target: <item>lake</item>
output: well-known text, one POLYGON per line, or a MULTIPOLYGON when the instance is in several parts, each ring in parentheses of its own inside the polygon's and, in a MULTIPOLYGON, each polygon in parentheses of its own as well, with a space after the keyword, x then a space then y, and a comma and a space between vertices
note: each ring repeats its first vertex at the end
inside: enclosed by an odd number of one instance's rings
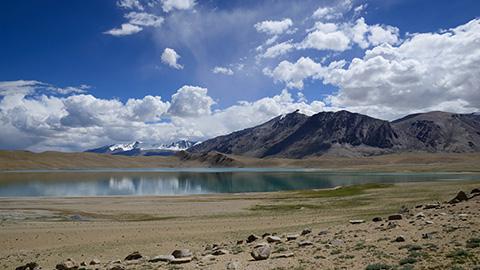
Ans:
POLYGON ((331 188, 337 186, 370 183, 387 183, 459 180, 480 180, 480 174, 468 173, 377 173, 355 172, 337 172, 303 169, 255 169, 193 168, 191 169, 136 169, 114 170, 86 170, 40 171, 5 172, 0 173, 0 197, 60 196, 64 197, 77 196, 102 196, 125 195, 141 196, 148 195, 182 195, 224 193, 264 192, 295 190, 331 188))

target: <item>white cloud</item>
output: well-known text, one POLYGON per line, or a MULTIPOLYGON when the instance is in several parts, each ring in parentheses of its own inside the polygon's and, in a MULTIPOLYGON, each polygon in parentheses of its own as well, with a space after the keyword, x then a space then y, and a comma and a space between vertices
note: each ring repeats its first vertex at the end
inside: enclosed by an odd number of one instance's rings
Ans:
MULTIPOLYGON (((35 94, 36 88, 30 90, 33 95, 28 96, 16 94, 9 90, 0 99, 0 148, 5 149, 27 149, 36 151, 55 150, 78 151, 111 143, 138 140, 149 142, 170 142, 179 138, 188 138, 194 140, 202 140, 259 124, 276 116, 298 110, 309 115, 324 109, 324 103, 320 101, 307 102, 303 97, 295 101, 289 92, 284 90, 278 95, 251 102, 242 102, 224 109, 219 109, 212 112, 211 107, 215 102, 208 94, 207 89, 194 86, 182 86, 171 98, 171 102, 163 101, 159 96, 146 96, 141 99, 130 99, 125 102, 114 99, 101 99, 91 95, 75 94, 65 97, 41 95, 35 94)), ((26 88, 32 87, 26 84, 26 88)))
POLYGON ((183 65, 182 65, 177 62, 180 57, 174 49, 169 48, 165 48, 161 56, 161 59, 163 63, 168 65, 173 68, 178 69, 183 69, 183 65))
POLYGON ((279 63, 277 67, 272 70, 268 69, 267 68, 263 70, 264 74, 273 78, 277 82, 281 82, 285 83, 288 88, 293 88, 302 89, 304 85, 303 79, 304 80, 308 78, 313 77, 321 73, 323 69, 321 64, 316 63, 308 57, 301 57, 296 63, 292 63, 286 60, 279 63))
POLYGON ((314 27, 308 30, 309 32, 303 41, 295 45, 299 49, 308 49, 310 48, 320 50, 344 51, 350 48, 353 43, 358 44, 361 48, 365 49, 371 46, 375 46, 384 43, 394 45, 400 42, 398 28, 386 25, 370 25, 366 24, 364 18, 359 18, 354 24, 350 23, 343 23, 339 24, 331 23, 316 22, 314 27))
POLYGON ((232 75, 234 74, 234 71, 232 69, 225 67, 221 67, 217 66, 213 68, 212 71, 215 74, 232 75))
POLYGON ((172 96, 171 105, 168 111, 171 115, 175 116, 186 117, 195 117, 203 115, 207 115, 211 113, 211 106, 215 103, 212 98, 207 95, 207 89, 199 87, 186 85, 181 88, 172 96))
POLYGON ((181 10, 185 10, 192 9, 195 5, 196 4, 195 0, 161 0, 162 3, 162 7, 165 12, 169 12, 173 10, 174 9, 181 10))
POLYGON ((383 112, 392 115, 400 115, 416 110, 426 110, 450 108, 452 111, 473 110, 480 108, 480 70, 477 66, 480 62, 480 20, 476 19, 464 25, 439 33, 427 33, 415 34, 398 46, 392 46, 385 44, 376 47, 368 51, 362 59, 354 58, 348 67, 334 69, 325 74, 325 82, 338 86, 340 90, 338 94, 330 96, 330 102, 335 106, 363 108, 374 107, 381 107, 383 112))
POLYGON ((144 10, 144 8, 142 4, 141 4, 139 0, 121 0, 117 1, 117 6, 121 7, 122 8, 129 9, 133 9, 144 10))
POLYGON ((350 40, 343 31, 339 31, 327 32, 320 30, 316 30, 316 31, 309 33, 305 39, 300 43, 296 46, 300 49, 308 49, 310 48, 320 50, 344 51, 349 48, 350 40))
POLYGON ((255 29, 259 32, 265 33, 269 35, 279 35, 286 32, 293 25, 293 21, 289 18, 285 18, 284 20, 278 21, 267 20, 265 21, 259 22, 254 25, 255 29))
POLYGON ((316 19, 323 19, 327 20, 338 19, 342 17, 342 13, 337 11, 335 11, 335 9, 331 7, 320 7, 313 13, 312 17, 316 19))
POLYGON ((134 34, 139 32, 142 31, 142 28, 138 26, 129 23, 125 23, 121 25, 120 28, 116 28, 109 30, 103 33, 115 36, 124 36, 134 34))
POLYGON ((0 95, 8 96, 9 95, 28 95, 32 93, 39 85, 42 85, 42 83, 38 81, 32 80, 19 80, 17 81, 4 81, 0 82, 0 95))
POLYGON ((294 45, 291 40, 276 44, 266 49, 264 53, 263 52, 262 57, 267 58, 274 58, 285 54, 293 50, 295 46, 294 45))
POLYGON ((125 18, 129 20, 129 24, 140 26, 148 26, 159 27, 163 23, 164 19, 163 17, 157 16, 156 15, 143 12, 130 12, 126 14, 125 13, 125 18))

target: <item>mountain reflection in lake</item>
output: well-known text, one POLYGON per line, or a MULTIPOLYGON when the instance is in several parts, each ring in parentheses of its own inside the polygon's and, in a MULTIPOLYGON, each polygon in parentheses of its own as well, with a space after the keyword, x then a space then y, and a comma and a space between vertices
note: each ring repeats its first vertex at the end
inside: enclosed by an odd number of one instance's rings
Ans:
POLYGON ((387 183, 421 181, 460 180, 473 180, 478 179, 479 174, 443 173, 434 174, 420 173, 341 173, 303 170, 287 171, 264 170, 253 169, 249 171, 244 169, 240 170, 210 169, 195 171, 176 171, 172 170, 162 171, 118 171, 114 172, 100 171, 27 172, 11 173, 0 173, 0 197, 25 196, 90 196, 133 195, 139 196, 150 195, 182 195, 220 193, 267 192, 275 191, 329 188, 337 186, 367 183, 387 183))

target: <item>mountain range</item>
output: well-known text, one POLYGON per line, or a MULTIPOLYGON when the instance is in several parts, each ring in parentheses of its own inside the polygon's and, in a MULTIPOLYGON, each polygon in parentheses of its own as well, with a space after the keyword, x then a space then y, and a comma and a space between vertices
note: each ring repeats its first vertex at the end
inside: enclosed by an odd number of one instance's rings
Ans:
POLYGON ((215 152, 261 158, 271 157, 286 158, 302 158, 325 155, 354 157, 403 152, 454 152, 459 153, 480 151, 480 117, 479 113, 465 114, 459 114, 437 111, 425 113, 412 114, 394 121, 387 121, 348 111, 322 112, 309 116, 296 112, 276 117, 267 122, 260 125, 208 140, 188 148, 188 152, 193 155, 215 152))
POLYGON ((114 144, 108 145, 93 149, 86 150, 85 152, 99 153, 106 154, 118 155, 133 156, 168 156, 173 155, 177 152, 186 150, 196 144, 196 142, 185 140, 178 140, 180 141, 173 142, 169 144, 150 144, 137 141, 129 143, 119 144, 114 144))

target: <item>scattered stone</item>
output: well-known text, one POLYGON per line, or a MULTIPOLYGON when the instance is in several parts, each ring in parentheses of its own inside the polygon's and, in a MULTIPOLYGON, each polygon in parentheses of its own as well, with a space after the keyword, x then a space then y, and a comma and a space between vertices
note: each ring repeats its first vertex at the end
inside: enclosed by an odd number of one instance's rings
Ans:
POLYGON ((216 250, 212 252, 212 255, 216 256, 225 255, 229 253, 228 250, 222 249, 216 249, 216 250))
POLYGON ((345 242, 343 240, 339 239, 334 239, 330 241, 329 244, 333 246, 339 246, 344 245, 345 242))
POLYGON ((252 250, 251 255, 255 260, 264 260, 270 257, 271 249, 270 245, 265 243, 265 244, 258 245, 252 250))
POLYGON ((229 262, 228 264, 227 262, 226 269, 229 270, 236 270, 240 269, 240 264, 237 262, 229 262))
POLYGON ((38 269, 38 264, 35 262, 31 262, 29 263, 28 263, 24 265, 16 267, 15 270, 34 270, 38 269))
POLYGON ((289 253, 284 253, 276 255, 275 258, 286 258, 293 257, 294 255, 294 253, 292 252, 287 252, 289 253))
POLYGON ((374 222, 381 222, 383 220, 382 217, 375 217, 371 220, 374 222))
POLYGON ((305 240, 298 243, 299 248, 300 247, 304 247, 313 245, 313 243, 311 241, 305 240))
POLYGON ((110 267, 109 266, 108 270, 125 270, 126 268, 124 266, 120 265, 115 265, 110 267))
POLYGON ((465 192, 464 191, 460 191, 453 199, 448 202, 451 204, 453 204, 458 203, 463 201, 467 201, 469 199, 465 192))
POLYGON ((402 214, 395 214, 388 216, 388 220, 402 220, 403 218, 402 214))
POLYGON ((434 222, 430 220, 426 220, 428 221, 425 221, 425 224, 429 225, 434 224, 434 222))
POLYGON ((299 236, 298 234, 288 234, 286 237, 288 242, 289 241, 296 240, 299 236))
POLYGON ((78 268, 78 265, 71 259, 67 259, 67 260, 59 264, 57 264, 55 269, 60 270, 73 270, 78 268))
POLYGON ((238 245, 242 245, 244 242, 244 240, 239 240, 235 243, 238 245))
POLYGON ((171 264, 181 264, 188 263, 192 261, 192 257, 184 257, 180 258, 176 258, 170 261, 171 264))
POLYGON ((365 220, 359 219, 357 220, 350 220, 349 223, 352 224, 360 224, 365 222, 365 220))
POLYGON ((422 212, 418 213, 414 216, 418 219, 425 218, 425 214, 422 212))
POLYGON ((184 258, 191 257, 193 255, 191 251, 188 249, 180 249, 178 250, 174 250, 171 255, 175 257, 176 258, 184 258))
POLYGON ((264 233, 263 235, 262 233, 262 238, 264 238, 273 234, 269 233, 264 233))
POLYGON ((96 259, 92 259, 89 264, 90 265, 96 265, 101 263, 100 260, 96 259))
POLYGON ((440 208, 440 204, 438 203, 429 203, 431 204, 426 204, 423 209, 427 210, 430 209, 436 209, 440 208))
POLYGON ((327 230, 323 230, 319 232, 318 235, 325 235, 329 233, 327 230))
POLYGON ((472 189, 472 190, 470 194, 480 193, 480 188, 476 188, 472 189))
POLYGON ((127 256, 126 256, 124 260, 127 261, 133 260, 137 260, 143 257, 142 256, 138 251, 134 251, 136 252, 133 252, 127 256))
POLYGON ((277 236, 267 236, 266 239, 267 242, 270 243, 277 243, 281 242, 281 238, 277 236))
POLYGON ((256 235, 252 234, 249 236, 248 237, 246 241, 247 243, 251 243, 259 239, 260 238, 256 235))
POLYGON ((404 214, 408 213, 409 211, 409 209, 404 205, 402 206, 401 207, 399 211, 399 213, 404 214))
POLYGON ((147 261, 154 263, 159 262, 169 262, 175 259, 176 258, 172 255, 159 255, 154 257, 147 261))
POLYGON ((400 235, 396 237, 394 241, 397 242, 405 242, 405 237, 402 235, 400 235))
POLYGON ((398 226, 396 222, 389 222, 387 225, 387 229, 392 229, 398 226))
POLYGON ((432 239, 432 234, 430 233, 423 233, 422 235, 422 239, 432 239))
POLYGON ((312 229, 308 228, 307 228, 305 229, 301 232, 302 237, 304 235, 310 234, 312 231, 312 229))

